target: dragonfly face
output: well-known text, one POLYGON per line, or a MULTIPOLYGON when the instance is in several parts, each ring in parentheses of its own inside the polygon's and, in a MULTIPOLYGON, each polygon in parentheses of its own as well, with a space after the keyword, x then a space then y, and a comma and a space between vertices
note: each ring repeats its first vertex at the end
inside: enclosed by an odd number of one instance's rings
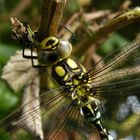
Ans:
POLYGON ((72 50, 72 48, 71 44, 67 41, 63 40, 59 40, 59 39, 53 36, 47 38, 42 41, 39 47, 38 60, 40 65, 43 66, 51 66, 62 60, 68 58, 72 50))

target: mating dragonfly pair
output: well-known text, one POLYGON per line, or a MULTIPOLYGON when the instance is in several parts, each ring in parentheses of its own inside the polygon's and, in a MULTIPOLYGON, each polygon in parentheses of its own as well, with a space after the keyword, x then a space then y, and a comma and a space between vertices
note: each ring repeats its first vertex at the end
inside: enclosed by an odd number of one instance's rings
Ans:
MULTIPOLYGON (((26 55, 25 52, 26 46, 23 50, 23 57, 26 58, 31 59, 32 66, 37 68, 40 67, 51 67, 51 75, 60 86, 58 89, 46 92, 46 93, 40 96, 46 96, 46 100, 41 103, 43 110, 40 114, 48 114, 44 116, 46 117, 45 127, 45 139, 50 140, 63 140, 70 139, 70 132, 75 131, 80 135, 79 140, 85 140, 91 139, 93 134, 97 130, 99 134, 99 139, 104 140, 108 140, 119 139, 117 138, 113 138, 102 125, 101 116, 102 116, 98 108, 102 105, 104 109, 104 113, 107 118, 109 123, 115 125, 119 124, 120 130, 125 131, 123 130, 129 131, 128 130, 132 125, 133 133, 128 131, 129 135, 137 135, 137 128, 140 121, 139 99, 140 77, 140 40, 139 38, 135 40, 129 44, 120 49, 116 50, 109 55, 100 60, 99 62, 87 71, 85 69, 80 63, 69 57, 72 51, 72 47, 69 41, 59 39, 56 37, 52 36, 43 40, 37 47, 38 52, 36 57, 33 55, 34 43, 26 47, 31 50, 31 55, 26 55), (130 121, 126 122, 122 126, 121 121, 123 122, 126 119, 133 117, 134 119, 130 121), (37 59, 38 65, 34 65, 34 59, 37 59), (101 68, 100 65, 104 61, 106 64, 101 68), (137 119, 137 124, 133 125, 133 121, 137 119)), ((27 118, 26 114, 22 119, 23 123, 26 118, 27 118)), ((15 124, 18 125, 19 121, 15 124)), ((28 111, 25 113, 28 114, 28 111)), ((22 128, 24 128, 22 124, 22 128)), ((116 133, 117 135, 117 128, 116 133)))

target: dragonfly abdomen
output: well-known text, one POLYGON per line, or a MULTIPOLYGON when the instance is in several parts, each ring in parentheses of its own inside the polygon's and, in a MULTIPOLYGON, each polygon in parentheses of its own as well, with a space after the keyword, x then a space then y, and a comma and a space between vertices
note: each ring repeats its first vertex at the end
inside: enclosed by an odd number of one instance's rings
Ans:
POLYGON ((87 100, 86 104, 82 107, 80 109, 81 116, 82 114, 86 120, 90 123, 94 125, 97 129, 101 138, 101 140, 113 140, 113 138, 102 125, 101 120, 101 114, 99 110, 98 111, 98 106, 96 102, 97 101, 92 102, 87 104, 87 102, 90 102, 87 100))

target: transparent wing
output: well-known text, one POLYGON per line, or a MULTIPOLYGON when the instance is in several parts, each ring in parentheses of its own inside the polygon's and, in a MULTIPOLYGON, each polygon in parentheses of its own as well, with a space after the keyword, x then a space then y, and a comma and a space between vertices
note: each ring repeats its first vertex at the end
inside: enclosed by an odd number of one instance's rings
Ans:
MULTIPOLYGON (((92 126, 86 122, 86 120, 81 116, 79 106, 78 107, 72 99, 71 101, 71 97, 68 95, 71 93, 68 93, 65 91, 60 94, 64 96, 62 96, 55 98, 56 94, 54 97, 54 102, 50 102, 50 105, 49 110, 45 107, 44 109, 46 113, 45 112, 43 122, 44 128, 44 132, 45 134, 44 139, 49 140, 63 140, 72 139, 89 140, 93 133, 97 133, 96 136, 97 135, 98 135, 94 126, 92 126), (55 108, 54 106, 55 104, 55 108)), ((48 95, 47 98, 48 100, 48 95)), ((53 94, 55 94, 54 92, 53 94)))
MULTIPOLYGON (((53 90, 47 92, 42 94, 40 97, 38 96, 31 100, 24 102, 24 104, 20 103, 22 104, 22 106, 13 112, 2 120, 0 122, 0 138, 2 138, 2 129, 5 128, 6 128, 6 130, 12 134, 14 134, 14 138, 12 139, 18 139, 20 134, 21 135, 23 135, 18 133, 19 131, 17 130, 22 130, 20 129, 26 130, 31 133, 32 133, 33 136, 37 137, 38 134, 33 130, 38 129, 39 132, 41 128, 39 128, 43 126, 39 123, 41 122, 34 122, 40 118, 40 114, 43 115, 48 108, 47 106, 49 106, 50 102, 55 103, 57 100, 58 102, 57 97, 64 96, 60 93, 64 90, 63 87, 60 87, 60 88, 53 90), (46 106, 46 110, 39 110, 40 105, 36 102, 34 102, 40 98, 45 98, 46 94, 48 95, 48 100, 46 99, 47 100, 41 103, 42 107, 46 106), (54 95, 52 93, 56 93, 54 98, 50 96, 51 94, 54 95)), ((24 98, 25 100, 27 99, 25 98, 24 98)))
POLYGON ((107 56, 102 59, 92 68, 87 73, 90 78, 89 82, 94 86, 96 90, 96 95, 94 96, 102 101, 103 101, 102 107, 104 110, 104 115, 106 118, 105 122, 108 127, 109 128, 115 131, 116 139, 123 138, 124 138, 130 135, 134 135, 136 137, 140 138, 139 132, 140 126, 139 128, 140 120, 140 42, 139 38, 129 44, 115 51, 108 56, 107 56), (103 60, 105 64, 103 67, 98 67, 103 60))
MULTIPOLYGON (((64 87, 60 87, 60 88, 53 90, 50 91, 42 94, 40 97, 42 99, 41 103, 41 107, 42 107, 40 112, 42 116, 43 129, 44 135, 44 139, 49 140, 62 140, 79 138, 81 140, 88 140, 92 135, 95 131, 97 133, 94 127, 88 124, 80 114, 78 106, 73 102, 69 96, 69 95, 64 89, 64 87)), ((8 137, 4 138, 3 132, 7 130, 7 135, 10 135, 9 139, 16 140, 31 139, 35 139, 39 138, 34 134, 30 135, 26 135, 30 132, 25 132, 27 125, 25 120, 28 119, 28 123, 29 122, 36 118, 40 116, 40 114, 33 116, 30 119, 30 114, 33 114, 31 110, 26 110, 26 113, 20 117, 22 113, 23 108, 31 104, 31 100, 30 103, 28 103, 17 110, 1 121, 0 122, 0 136, 1 140, 8 140, 8 137)), ((35 108, 33 109, 38 108, 38 105, 37 105, 33 107, 35 108)), ((28 124, 28 127, 30 127, 30 124, 28 124)))

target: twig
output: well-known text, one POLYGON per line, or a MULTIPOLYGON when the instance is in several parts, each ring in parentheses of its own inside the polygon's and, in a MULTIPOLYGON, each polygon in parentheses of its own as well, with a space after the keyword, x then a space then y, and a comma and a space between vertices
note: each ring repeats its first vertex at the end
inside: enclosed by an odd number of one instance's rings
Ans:
POLYGON ((40 37, 40 41, 41 40, 47 36, 48 36, 48 28, 50 23, 50 19, 52 16, 51 17, 52 11, 52 6, 53 8, 52 4, 52 0, 43 0, 42 5, 42 9, 41 18, 40 25, 37 36, 38 40, 40 37))
POLYGON ((110 10, 103 10, 105 11, 101 10, 99 11, 98 11, 90 13, 84 14, 84 17, 86 21, 89 21, 97 19, 103 17, 107 16, 111 13, 110 10))
POLYGON ((51 36, 52 35, 56 35, 57 33, 58 28, 61 20, 64 8, 66 1, 67 0, 58 0, 57 3, 56 8, 55 6, 55 10, 53 14, 53 15, 49 28, 49 35, 51 36))
POLYGON ((102 39, 103 39, 110 34, 115 31, 122 27, 140 20, 140 8, 138 7, 134 9, 121 14, 111 20, 105 25, 98 30, 98 31, 93 33, 89 38, 89 36, 82 41, 76 46, 75 52, 74 52, 76 56, 82 55, 90 46, 92 46, 93 43, 97 42, 102 39), (79 52, 80 50, 80 54, 79 52))
POLYGON ((22 13, 27 7, 28 9, 28 5, 29 7, 31 3, 32 1, 32 0, 21 0, 19 3, 10 14, 12 16, 16 17, 22 13))
POLYGON ((44 39, 46 37, 51 35, 55 35, 57 34, 58 26, 59 26, 62 15, 66 1, 67 0, 43 0, 42 6, 42 10, 41 19, 40 25, 37 35, 37 39, 40 41, 44 39))
POLYGON ((124 1, 120 7, 120 10, 127 10, 131 4, 133 2, 131 0, 128 0, 124 1))

